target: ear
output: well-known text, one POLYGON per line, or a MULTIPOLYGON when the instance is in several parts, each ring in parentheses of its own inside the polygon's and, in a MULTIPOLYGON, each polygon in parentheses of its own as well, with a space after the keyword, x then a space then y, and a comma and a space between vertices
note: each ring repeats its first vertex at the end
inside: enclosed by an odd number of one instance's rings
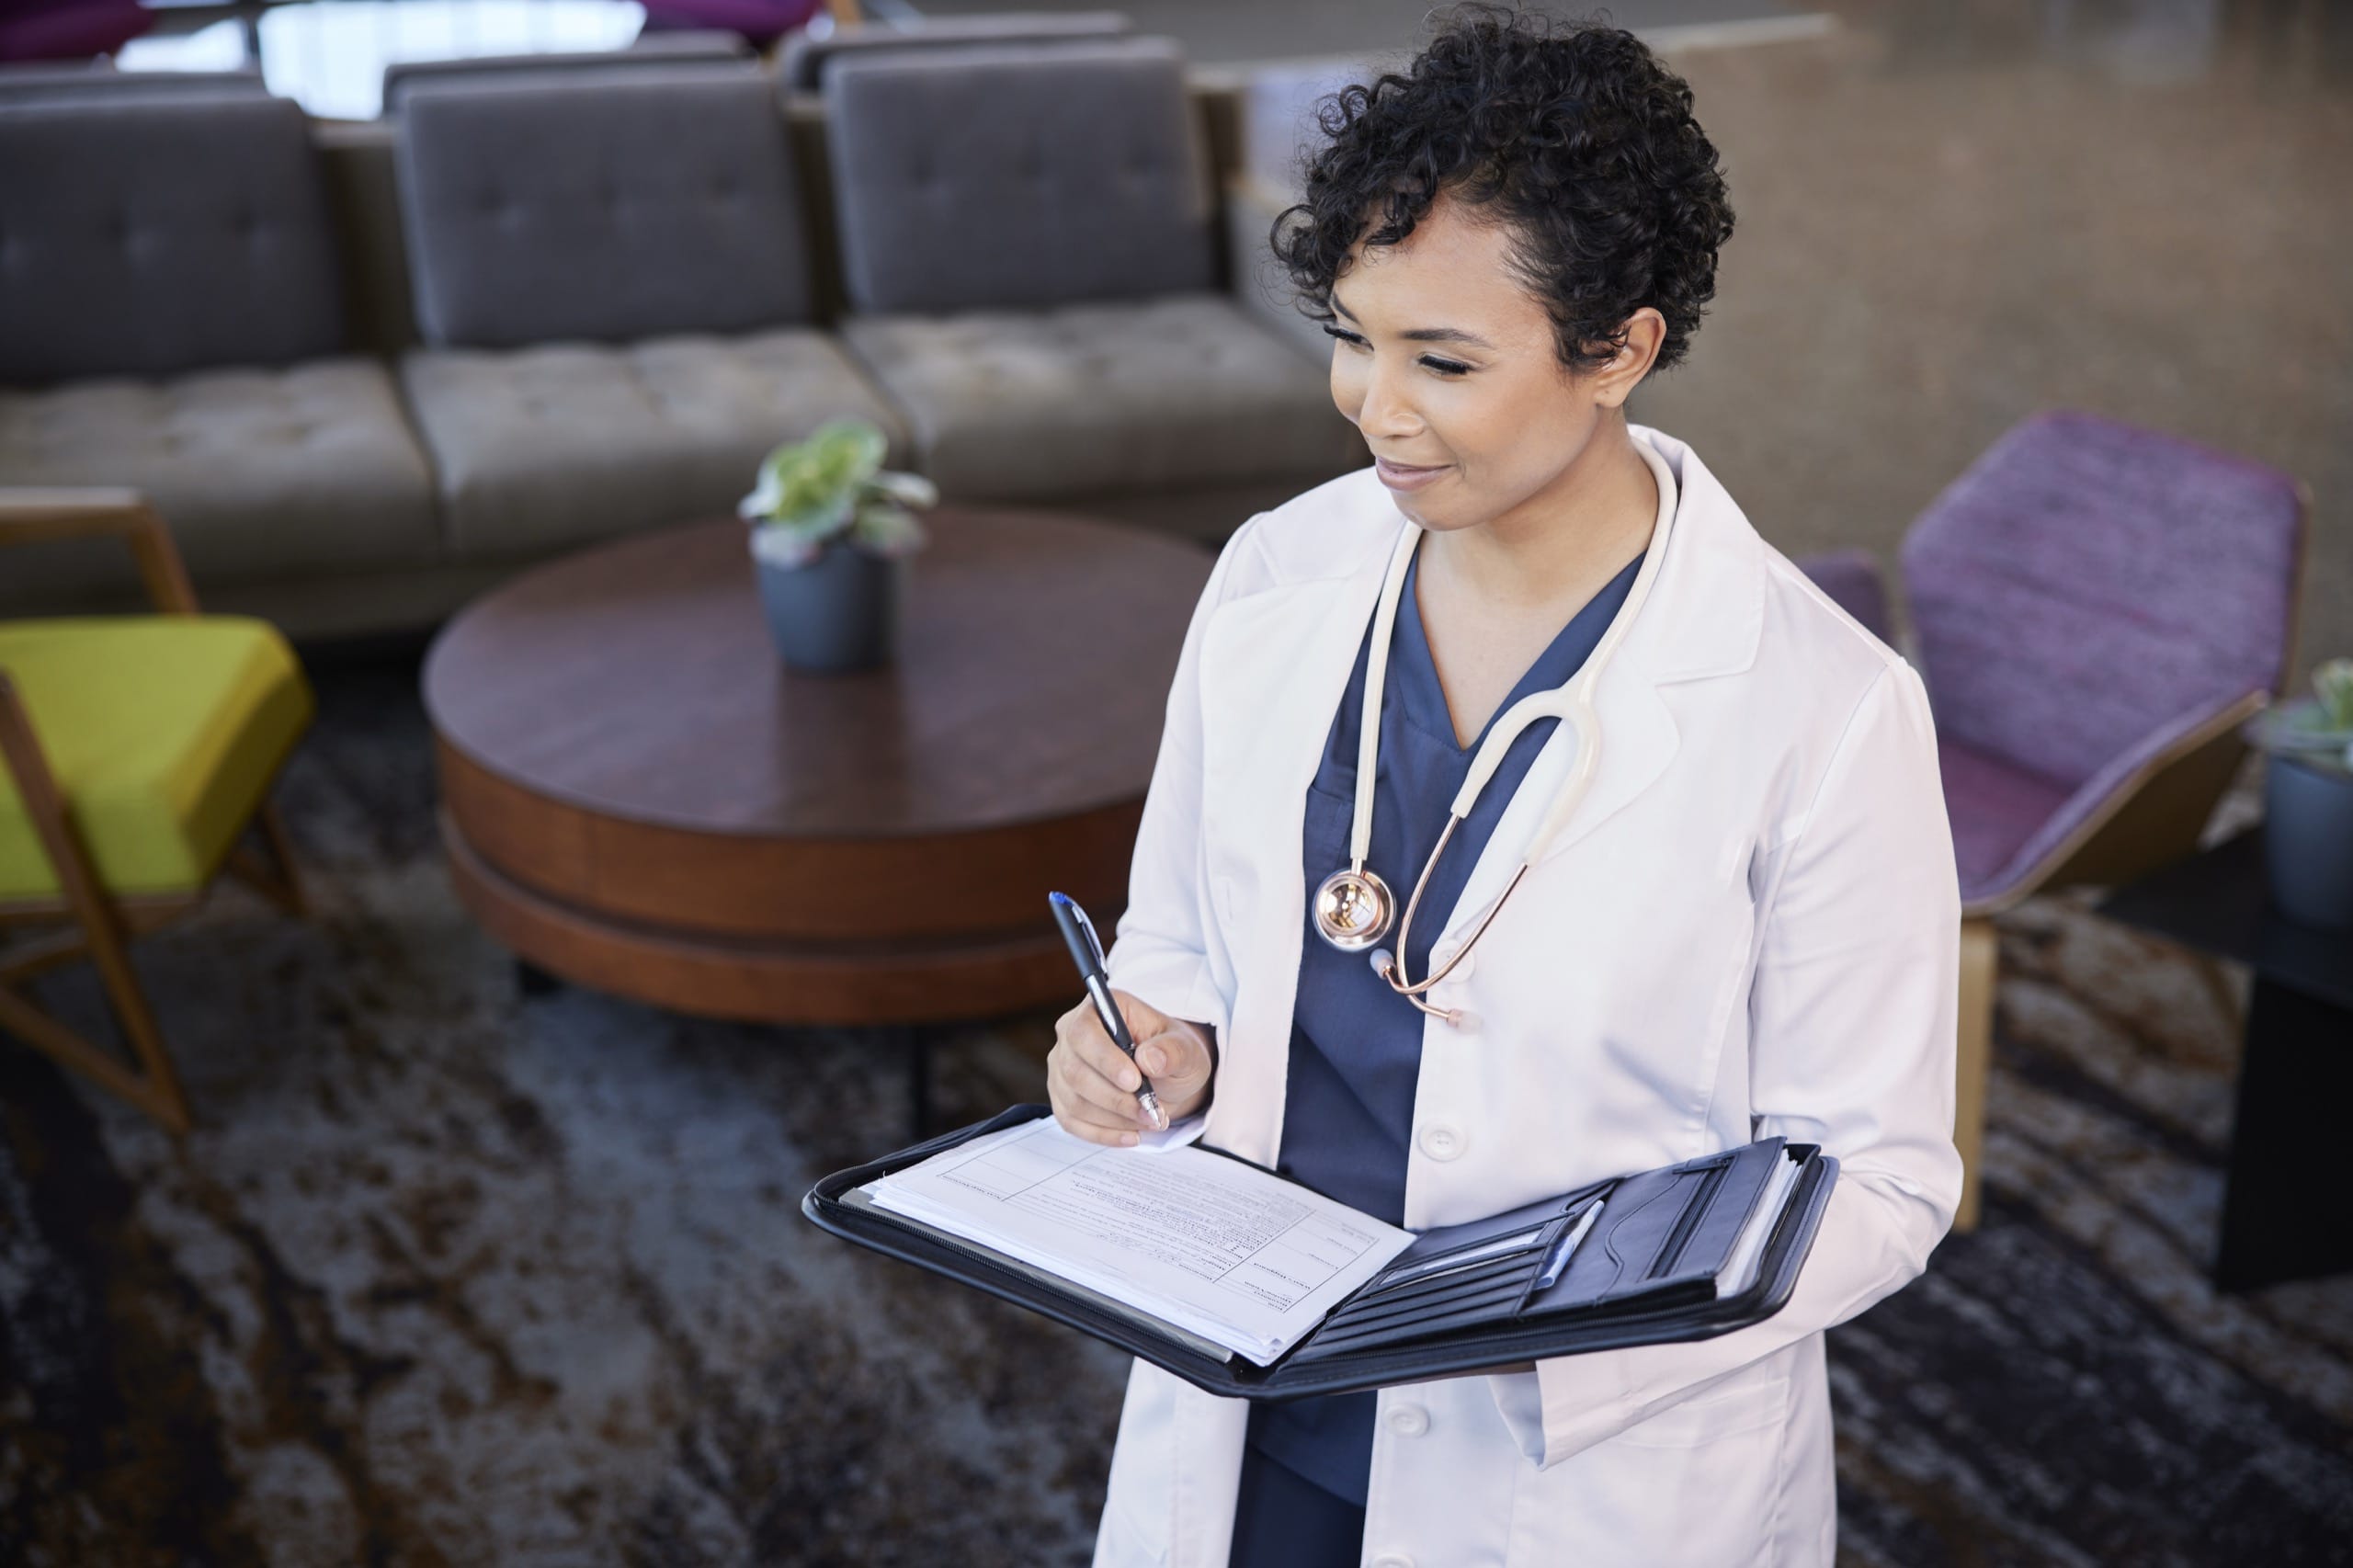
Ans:
POLYGON ((1614 358, 1590 374, 1596 403, 1601 407, 1620 408, 1654 362, 1665 340, 1665 324, 1662 313, 1653 307, 1643 307, 1628 317, 1622 327, 1623 340, 1614 358))

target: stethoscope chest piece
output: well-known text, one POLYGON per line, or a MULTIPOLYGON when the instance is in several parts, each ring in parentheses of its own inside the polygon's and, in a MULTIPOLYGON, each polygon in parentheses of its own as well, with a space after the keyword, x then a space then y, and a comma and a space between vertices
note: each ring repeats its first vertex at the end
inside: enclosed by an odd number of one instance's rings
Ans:
POLYGON ((1394 900, 1390 889, 1375 872, 1352 866, 1335 871, 1317 887, 1312 914, 1319 934, 1335 948, 1349 952, 1371 948, 1388 933, 1393 918, 1394 900))

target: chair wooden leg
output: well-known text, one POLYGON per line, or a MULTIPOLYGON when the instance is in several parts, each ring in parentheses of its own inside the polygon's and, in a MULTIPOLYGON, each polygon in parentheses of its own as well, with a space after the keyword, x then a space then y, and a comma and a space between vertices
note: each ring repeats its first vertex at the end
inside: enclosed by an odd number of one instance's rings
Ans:
POLYGON ((1965 919, 1961 922, 1954 1140, 1964 1165, 1964 1182, 1952 1229, 1957 1232, 1973 1231, 1980 1218, 1982 1165, 1998 953, 1997 935, 1991 919, 1965 919))
POLYGON ((176 1134, 188 1130, 186 1100, 126 950, 125 931, 105 896, 13 685, 0 673, 0 759, 13 778, 33 827, 55 869, 68 913, 80 928, 87 954, 97 970, 120 1028, 143 1072, 133 1075, 99 1047, 79 1037, 6 987, 0 987, 0 1026, 11 1029, 139 1106, 176 1134))
POLYGON ((267 864, 245 845, 237 846, 229 858, 228 869, 282 911, 297 917, 308 917, 310 907, 289 837, 274 801, 266 801, 256 817, 256 827, 268 853, 267 864))

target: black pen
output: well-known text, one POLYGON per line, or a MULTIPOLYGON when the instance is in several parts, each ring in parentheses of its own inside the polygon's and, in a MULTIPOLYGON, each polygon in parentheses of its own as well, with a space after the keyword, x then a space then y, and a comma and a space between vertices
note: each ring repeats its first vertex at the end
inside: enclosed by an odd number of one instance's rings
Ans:
MULTIPOLYGON (((1076 902, 1058 892, 1050 892, 1050 905, 1097 1011, 1111 1039, 1132 1062, 1137 1048, 1108 990, 1102 949, 1090 918, 1076 902)), ((1169 1124, 1148 1078, 1143 1077, 1139 1064, 1140 1085, 1134 1096, 1149 1115, 1155 1129, 1165 1130, 1169 1124)))

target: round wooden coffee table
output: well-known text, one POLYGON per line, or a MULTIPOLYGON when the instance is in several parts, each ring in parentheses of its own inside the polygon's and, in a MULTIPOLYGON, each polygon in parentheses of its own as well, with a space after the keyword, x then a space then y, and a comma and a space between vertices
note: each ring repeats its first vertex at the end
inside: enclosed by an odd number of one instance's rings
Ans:
POLYGON ((908 562, 898 663, 878 673, 821 676, 787 671, 767 641, 742 522, 730 519, 627 539, 534 570, 475 602, 440 631, 424 666, 424 699, 437 736, 444 839, 458 892, 472 915, 528 964, 584 985, 697 1015, 799 1024, 912 1024, 987 1017, 1078 995, 1075 973, 1048 914, 1048 891, 1069 892, 1105 926, 1125 902, 1127 869, 1179 647, 1212 561, 1196 546, 1149 532, 1040 513, 940 507, 928 515, 933 543, 908 562))

